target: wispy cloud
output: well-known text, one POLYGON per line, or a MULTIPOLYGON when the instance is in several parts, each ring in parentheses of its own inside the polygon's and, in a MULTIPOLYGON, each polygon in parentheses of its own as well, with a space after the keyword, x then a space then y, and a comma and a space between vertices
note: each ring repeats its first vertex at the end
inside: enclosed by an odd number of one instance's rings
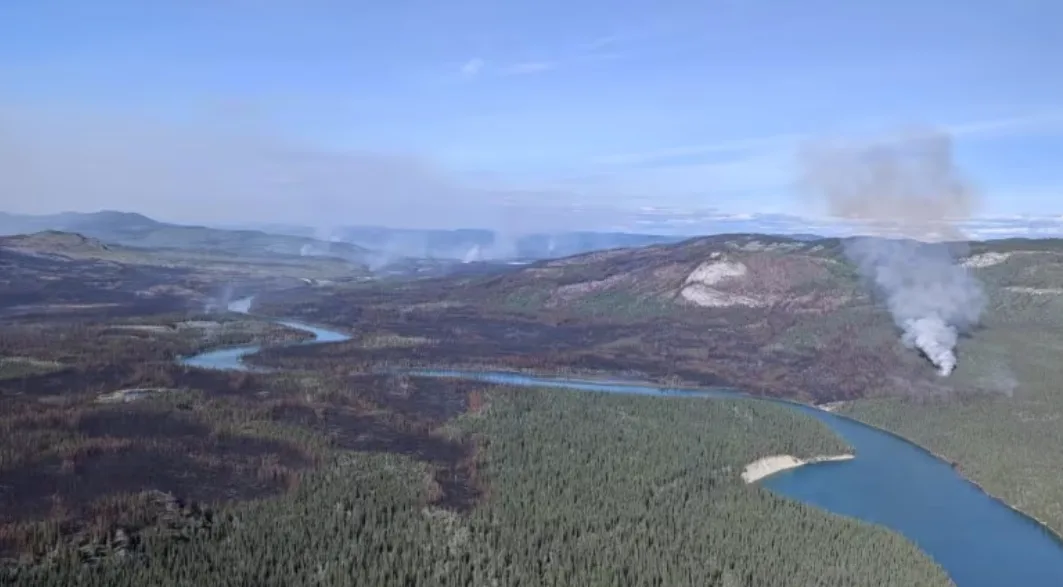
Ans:
POLYGON ((477 76, 485 66, 484 60, 479 58, 472 58, 461 65, 459 72, 463 77, 470 78, 477 76))
POLYGON ((554 69, 559 65, 555 62, 545 61, 531 61, 512 64, 501 69, 500 73, 503 75, 526 75, 546 72, 554 69))
POLYGON ((584 51, 591 52, 613 47, 621 43, 641 39, 647 35, 615 33, 592 39, 579 45, 578 48, 584 51))
POLYGON ((595 157, 589 162, 593 165, 610 166, 643 166, 664 163, 679 158, 688 158, 694 156, 705 156, 721 154, 729 154, 750 153, 767 149, 776 149, 794 144, 801 139, 803 135, 789 134, 763 137, 754 137, 691 145, 685 145, 641 152, 612 154, 595 157))
POLYGON ((533 56, 518 60, 494 58, 489 61, 479 58, 471 58, 461 66, 460 71, 464 77, 473 77, 477 75, 490 73, 501 76, 513 76, 539 74, 570 67, 619 59, 637 50, 644 43, 659 35, 662 32, 648 27, 643 30, 617 33, 595 37, 568 47, 525 52, 533 56))
MULTIPOLYGON (((369 224, 416 227, 489 227, 515 234, 535 231, 608 228, 684 234, 723 232, 814 232, 833 235, 846 228, 834 221, 776 214, 737 214, 721 211, 719 194, 753 187, 768 188, 788 181, 783 161, 771 159, 777 151, 765 151, 764 159, 744 158, 736 162, 647 170, 638 181, 609 184, 592 181, 586 186, 487 185, 450 172, 429 159, 402 153, 321 151, 275 137, 220 130, 209 125, 175 128, 136 119, 34 109, 0 107, 0 193, 12 195, 4 204, 5 211, 34 213, 111 208, 141 212, 167 220, 193 222, 272 222, 280 220, 310 225, 369 224), (710 195, 686 201, 661 196, 660 185, 678 186, 710 195)), ((1018 235, 1046 236, 1063 234, 1063 216, 983 217, 964 226, 971 236, 989 238, 1018 235)), ((735 148, 755 148, 761 141, 727 144, 735 148)), ((757 202, 757 211, 771 208, 764 202, 757 202)))
MULTIPOLYGON (((816 138, 815 133, 796 133, 759 137, 750 137, 671 147, 640 152, 610 154, 594 157, 589 161, 590 165, 613 167, 632 167, 679 164, 684 165, 699 165, 710 161, 697 159, 711 159, 723 155, 746 155, 754 157, 763 157, 765 151, 778 151, 792 149, 804 141, 816 138)), ((1004 136, 1025 136, 1033 134, 1063 132, 1063 111, 1049 111, 1030 115, 969 121, 942 125, 945 132, 955 138, 972 140, 997 138, 1004 136)), ((868 140, 882 140, 878 134, 867 132, 868 140)))
POLYGON ((954 137, 990 138, 1000 136, 1029 135, 1033 134, 1063 132, 1063 110, 1054 110, 1031 115, 974 121, 946 126, 946 130, 954 137))
POLYGON ((540 230, 559 222, 574 228, 593 222, 595 218, 558 213, 571 199, 548 191, 508 185, 487 186, 446 169, 430 158, 408 153, 322 150, 265 133, 250 133, 203 124, 187 124, 177 127, 124 115, 41 108, 0 106, 0 194, 8 195, 1 208, 8 212, 43 213, 113 209, 136 211, 176 222, 241 222, 285 220, 307 224, 370 223, 414 227, 490 227, 514 231, 540 230))
MULTIPOLYGON (((793 210, 796 206, 793 193, 798 177, 796 163, 801 148, 818 137, 811 133, 795 133, 708 142, 636 152, 620 153, 592 157, 581 166, 576 166, 568 176, 559 176, 551 187, 607 197, 626 202, 647 201, 678 203, 694 207, 707 204, 733 211, 793 210)), ((1058 112, 1042 112, 1023 116, 977 120, 941 125, 959 141, 994 141, 1001 138, 1022 137, 1038 134, 1063 133, 1063 119, 1058 112)), ((1055 186, 1049 186, 1041 196, 1022 194, 1024 201, 1050 202, 1060 200, 1049 196, 1055 186)), ((995 186, 994 192, 1014 202, 1003 207, 1013 207, 1016 193, 1005 186, 995 186)), ((889 140, 869 131, 858 136, 866 136, 868 141, 889 140)))

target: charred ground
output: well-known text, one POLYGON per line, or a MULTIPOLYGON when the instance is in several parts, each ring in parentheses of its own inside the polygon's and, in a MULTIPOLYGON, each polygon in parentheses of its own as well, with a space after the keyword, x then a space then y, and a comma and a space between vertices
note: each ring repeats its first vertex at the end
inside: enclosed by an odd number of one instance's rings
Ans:
POLYGON ((365 277, 364 267, 339 258, 273 254, 252 251, 244 255, 211 251, 137 248, 108 243, 76 233, 47 231, 33 234, 0 237, 0 317, 61 313, 99 316, 102 309, 110 308, 111 313, 132 315, 165 311, 183 302, 185 309, 200 308, 233 292, 233 287, 250 291, 288 287, 319 280, 357 280, 365 277))
MULTIPOLYGON (((460 510, 470 508, 478 493, 472 461, 476 443, 436 433, 441 424, 464 411, 477 384, 400 379, 379 375, 324 377, 310 373, 294 376, 223 372, 182 367, 175 360, 210 348, 247 344, 276 345, 309 337, 266 320, 208 309, 245 292, 292 286, 302 280, 285 275, 285 258, 256 264, 229 259, 229 265, 198 262, 192 252, 175 264, 169 256, 111 245, 68 232, 0 238, 0 430, 5 442, 0 454, 0 557, 42 558, 54 551, 57 541, 78 544, 87 560, 135 550, 141 533, 168 528, 177 539, 193 531, 208 531, 216 505, 285 494, 338 452, 363 451, 401 454, 426 464, 432 503, 460 510)), ((303 259, 302 274, 322 275, 331 260, 303 259)))
POLYGON ((325 349, 288 349, 261 355, 262 363, 328 369, 352 365, 394 364, 468 366, 488 365, 517 369, 629 372, 653 379, 704 385, 732 385, 757 393, 823 402, 858 398, 895 392, 899 383, 925 395, 950 393, 923 361, 900 346, 888 316, 865 292, 852 268, 841 258, 839 241, 802 242, 772 237, 725 236, 641 249, 608 251, 543 263, 499 275, 471 279, 425 280, 402 286, 367 285, 335 291, 296 290, 260 298, 257 308, 266 313, 299 317, 355 330, 354 340, 325 349))
MULTIPOLYGON (((396 453, 426 464, 434 487, 430 502, 463 511, 477 501, 473 441, 448 437, 438 428, 466 409, 482 385, 375 375, 330 376, 233 373, 181 367, 174 359, 205 348, 255 342, 270 345, 306 336, 250 317, 143 315, 122 323, 103 319, 96 323, 58 318, 13 324, 0 334, 0 353, 11 366, 0 380, 0 432, 5 440, 0 457, 0 550, 6 556, 44 556, 54 548, 57 535, 82 544, 89 557, 105 556, 117 530, 134 542, 142 531, 157 531, 160 523, 173 524, 175 502, 194 509, 197 517, 208 516, 216 504, 279 495, 301 484, 303 475, 345 451, 396 453)), ((181 518, 178 528, 185 532, 190 521, 181 518)))

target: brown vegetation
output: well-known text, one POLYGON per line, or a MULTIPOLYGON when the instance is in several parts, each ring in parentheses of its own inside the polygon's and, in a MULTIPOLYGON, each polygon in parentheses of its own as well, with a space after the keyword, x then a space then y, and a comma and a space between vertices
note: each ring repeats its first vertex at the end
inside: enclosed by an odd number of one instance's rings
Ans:
POLYGON ((384 332, 429 338, 435 344, 371 349, 352 341, 321 348, 287 348, 266 351, 252 358, 259 364, 337 373, 361 372, 384 366, 483 367, 523 370, 625 373, 662 381, 684 381, 690 384, 736 386, 754 393, 811 400, 817 402, 851 399, 880 393, 893 378, 938 392, 932 371, 918 358, 899 346, 889 317, 867 303, 827 315, 796 312, 786 307, 666 308, 652 316, 628 318, 620 311, 596 315, 578 307, 556 307, 530 314, 490 305, 422 305, 422 297, 463 296, 427 282, 418 291, 394 291, 384 300, 371 288, 337 291, 305 301, 306 293, 299 293, 301 303, 289 304, 284 297, 264 297, 261 310, 354 329, 362 333, 384 332))
POLYGON ((99 314, 80 319, 56 316, 8 323, 0 333, 0 355, 21 368, 6 368, 0 383, 0 434, 5 439, 0 454, 0 553, 45 556, 60 538, 83 544, 92 557, 116 547, 115 531, 122 531, 121 549, 133 549, 141 531, 175 528, 176 535, 208 525, 213 505, 234 500, 259 499, 298 486, 305 473, 337 451, 397 452, 428 463, 435 472, 438 505, 461 509, 471 508, 478 495, 471 458, 475 448, 470 441, 446 439, 432 433, 441 423, 463 412, 475 384, 367 375, 344 377, 304 377, 182 368, 174 359, 211 347, 255 343, 272 344, 305 338, 307 334, 238 317, 181 315, 169 313, 119 319, 99 314))

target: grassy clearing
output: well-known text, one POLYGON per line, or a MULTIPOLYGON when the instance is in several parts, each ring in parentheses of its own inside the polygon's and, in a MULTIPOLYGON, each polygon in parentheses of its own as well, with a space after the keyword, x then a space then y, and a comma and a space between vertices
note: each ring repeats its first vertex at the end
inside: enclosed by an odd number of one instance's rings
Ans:
POLYGON ((15 379, 56 372, 61 370, 65 367, 60 363, 56 361, 35 359, 26 357, 7 356, 9 357, 0 357, 0 380, 9 379, 15 379))

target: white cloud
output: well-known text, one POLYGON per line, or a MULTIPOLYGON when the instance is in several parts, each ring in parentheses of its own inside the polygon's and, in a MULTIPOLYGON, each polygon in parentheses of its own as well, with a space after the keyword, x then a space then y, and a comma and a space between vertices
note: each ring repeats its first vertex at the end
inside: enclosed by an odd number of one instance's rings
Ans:
POLYGON ((485 60, 478 58, 472 58, 467 61, 461 66, 460 71, 462 76, 471 78, 479 74, 485 66, 485 60))
MULTIPOLYGON (((773 206, 781 210, 795 210, 803 206, 793 194, 798 174, 795 166, 798 149, 816 137, 812 133, 740 138, 636 152, 610 154, 591 158, 569 182, 558 181, 553 186, 620 194, 633 201, 640 199, 640 194, 652 194, 658 201, 691 204, 700 202, 746 212, 752 207, 762 212, 773 206)), ((1063 131, 1063 112, 1043 112, 1025 116, 970 121, 942 126, 958 141, 968 142, 1063 131)), ((1052 190, 1033 187, 1022 191, 1027 200, 1054 201, 1046 195, 1052 190)), ((890 140, 890 136, 869 132, 857 133, 856 140, 877 141, 890 140)))
POLYGON ((501 76, 510 76, 539 74, 569 67, 619 59, 625 55, 624 51, 661 33, 647 27, 645 30, 611 34, 597 37, 565 47, 554 47, 547 50, 523 51, 524 60, 492 55, 489 67, 487 60, 479 58, 469 59, 461 68, 461 73, 465 78, 490 73, 501 76))
POLYGON ((612 154, 595 157, 589 162, 594 165, 618 166, 651 164, 677 158, 728 153, 752 152, 767 149, 778 149, 793 144, 802 139, 803 135, 786 134, 773 136, 745 138, 693 145, 679 146, 641 152, 612 154))

